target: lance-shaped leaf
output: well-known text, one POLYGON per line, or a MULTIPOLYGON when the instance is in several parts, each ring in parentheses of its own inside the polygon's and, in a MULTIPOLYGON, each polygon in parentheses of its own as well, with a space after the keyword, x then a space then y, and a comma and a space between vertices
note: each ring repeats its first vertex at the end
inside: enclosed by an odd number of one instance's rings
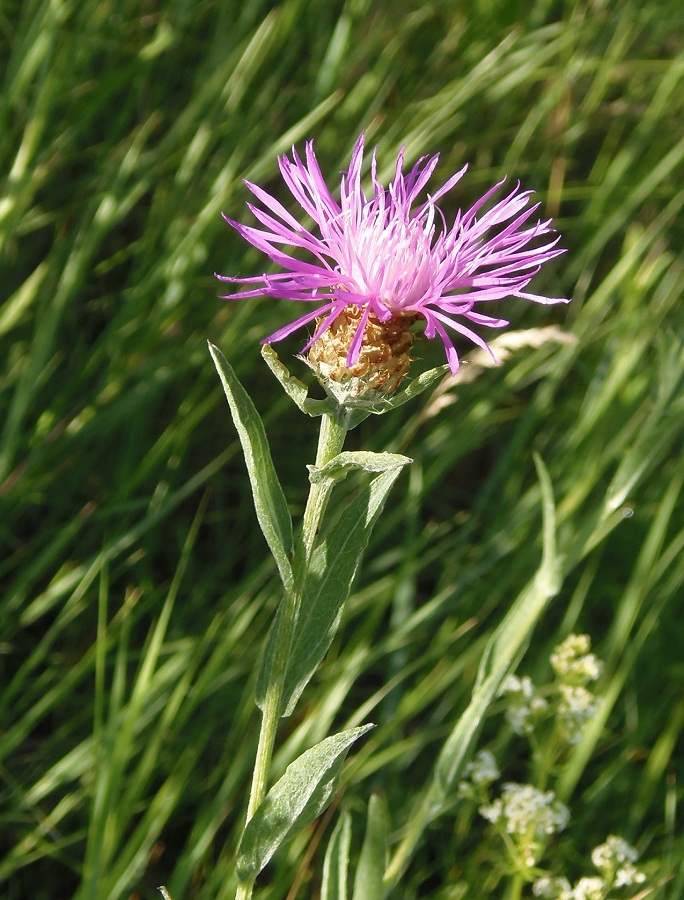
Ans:
POLYGON ((321 900, 348 900, 348 872, 351 837, 351 818, 349 811, 344 810, 330 838, 324 861, 321 891, 321 900))
POLYGON ((249 882, 255 878, 285 839, 301 831, 325 810, 338 788, 345 757, 352 744, 374 726, 368 724, 347 730, 327 738, 304 753, 288 766, 284 774, 271 789, 246 826, 238 850, 237 870, 240 881, 249 882))
POLYGON ((288 592, 292 589, 293 579, 290 558, 293 548, 293 537, 292 524, 285 496, 276 474, 262 421, 249 396, 237 378, 231 366, 217 347, 209 343, 209 349, 223 386, 229 405, 232 417, 242 446, 252 490, 256 513, 260 526, 277 564, 282 582, 288 592))
POLYGON ((386 452, 378 453, 367 451, 342 451, 320 468, 313 465, 308 465, 310 482, 314 484, 330 479, 335 482, 342 480, 350 472, 354 470, 361 470, 371 473, 377 473, 403 467, 413 461, 404 455, 386 452))
POLYGON ((387 851, 387 813, 378 795, 373 793, 369 799, 366 830, 362 848, 356 872, 352 900, 381 900, 385 896, 386 890, 383 880, 386 865, 387 851))
MULTIPOLYGON (((401 468, 395 467, 375 477, 342 512, 326 537, 314 550, 305 576, 301 604, 293 641, 291 656, 282 696, 283 716, 290 715, 301 694, 329 647, 339 624, 344 604, 349 595, 352 582, 373 528, 391 488, 399 474, 401 468)), ((257 685, 256 695, 258 706, 263 706, 273 659, 276 629, 281 625, 280 607, 268 638, 257 685)))
POLYGON ((542 493, 543 533, 543 555, 539 569, 529 584, 519 596, 491 637, 484 651, 470 703, 446 742, 437 760, 435 780, 443 795, 452 788, 467 761, 488 709, 495 698, 505 677, 514 670, 525 650, 533 629, 550 601, 559 592, 561 580, 560 563, 556 550, 555 527, 555 510, 550 479, 541 459, 535 454, 534 458, 542 493))

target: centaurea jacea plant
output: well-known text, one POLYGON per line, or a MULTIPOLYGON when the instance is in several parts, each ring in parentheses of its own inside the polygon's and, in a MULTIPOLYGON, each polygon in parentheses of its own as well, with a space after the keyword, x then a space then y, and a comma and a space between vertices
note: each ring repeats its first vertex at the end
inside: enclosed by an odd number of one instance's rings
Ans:
MULTIPOLYGON (((265 296, 309 304, 313 308, 263 340, 268 346, 311 324, 312 332, 301 352, 327 394, 326 400, 310 399, 307 388, 287 371, 269 346, 261 350, 266 362, 302 412, 322 418, 316 462, 309 467, 310 491, 300 531, 295 533, 258 412, 219 350, 211 347, 245 454, 258 519, 277 565, 285 591, 264 654, 256 692, 263 719, 245 824, 238 852, 238 899, 251 898, 255 879, 284 839, 312 821, 327 806, 336 789, 347 750, 371 725, 353 728, 325 739, 293 762, 277 783, 268 789, 270 763, 280 717, 289 715, 330 645, 370 534, 394 481, 410 458, 390 453, 344 452, 345 433, 371 414, 382 414, 416 396, 448 368, 456 375, 460 364, 453 333, 492 353, 477 327, 503 328, 508 322, 487 311, 494 301, 515 298, 547 304, 566 301, 527 292, 528 284, 543 264, 561 253, 549 221, 533 220, 538 206, 517 186, 496 202, 492 199, 504 182, 494 185, 469 209, 457 212, 451 227, 437 203, 464 177, 465 166, 433 193, 419 199, 438 163, 438 156, 423 157, 405 174, 403 149, 399 152, 394 176, 387 188, 379 183, 375 151, 371 157, 369 194, 362 188, 363 134, 356 142, 336 200, 327 186, 310 142, 303 161, 295 152, 278 160, 283 180, 314 226, 306 227, 273 196, 255 184, 246 184, 262 206, 248 204, 261 228, 226 220, 283 271, 255 276, 217 276, 246 287, 225 299, 265 296), (420 319, 427 338, 441 338, 449 364, 422 374, 399 390, 412 362, 409 354, 420 319), (333 486, 354 469, 370 473, 371 478, 322 535, 321 526, 333 486)), ((488 657, 489 672, 477 695, 478 717, 494 699, 519 650, 556 587, 551 490, 544 468, 538 461, 544 512, 544 558, 532 601, 524 597, 524 616, 502 621, 507 654, 488 657)), ((476 734, 467 710, 438 757, 434 786, 388 869, 374 873, 378 886, 395 883, 423 829, 472 753, 476 734)))

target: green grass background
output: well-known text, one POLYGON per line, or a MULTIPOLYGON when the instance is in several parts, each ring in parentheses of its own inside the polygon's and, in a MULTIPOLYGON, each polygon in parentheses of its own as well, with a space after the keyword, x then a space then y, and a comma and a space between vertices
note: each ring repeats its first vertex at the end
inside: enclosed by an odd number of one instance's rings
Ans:
MULTIPOLYGON (((684 658, 683 386, 684 18, 678 0, 492 0, 239 2, 235 0, 4 0, 0 5, 0 339, 2 343, 0 462, 0 895, 10 900, 153 898, 165 883, 175 900, 232 896, 234 856, 259 724, 251 697, 259 651, 279 597, 273 569, 255 519, 237 439, 205 343, 211 338, 228 357, 262 413, 293 514, 302 512, 316 425, 296 414, 259 358, 258 340, 292 317, 292 307, 276 301, 223 303, 211 272, 258 274, 265 263, 222 223, 220 211, 247 221, 245 177, 284 196, 274 157, 313 136, 321 164, 334 183, 361 128, 378 148, 383 178, 404 142, 410 159, 441 150, 436 184, 468 160, 469 175, 442 204, 448 218, 504 174, 539 192, 545 213, 554 216, 568 253, 535 279, 538 292, 573 297, 570 307, 540 308, 512 300, 506 307, 516 329, 558 324, 577 340, 514 351, 502 366, 358 427, 348 447, 405 452, 416 462, 394 489, 330 654, 283 733, 275 771, 330 731, 371 720, 379 726, 353 755, 341 804, 352 810, 356 853, 370 791, 383 794, 397 839, 442 743, 467 703, 482 645, 540 560, 540 501, 531 451, 538 450, 550 472, 557 503, 564 586, 535 635, 521 669, 543 679, 550 648, 570 630, 588 632, 605 663, 601 725, 559 772, 558 789, 574 814, 557 850, 569 878, 586 872, 589 849, 615 831, 637 844, 658 898, 684 897, 684 838, 680 825, 684 658)), ((453 812, 431 825, 393 897, 504 897, 480 823, 453 812)), ((259 882, 259 898, 315 897, 335 809, 276 855, 259 882)), ((533 778, 533 767, 494 714, 488 727, 509 780, 533 778)), ((418 345, 424 367, 441 362, 439 347, 418 345)), ((296 338, 280 347, 285 361, 301 346, 296 338)))

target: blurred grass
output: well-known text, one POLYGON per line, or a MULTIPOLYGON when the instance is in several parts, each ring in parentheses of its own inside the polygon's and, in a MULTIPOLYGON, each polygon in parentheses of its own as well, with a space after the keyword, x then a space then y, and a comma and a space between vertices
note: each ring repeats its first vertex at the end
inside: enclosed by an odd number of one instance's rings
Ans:
MULTIPOLYGON (((256 343, 289 314, 284 303, 219 304, 212 272, 258 273, 263 262, 222 225, 220 210, 244 219, 245 176, 280 194, 275 155, 313 135, 324 171, 341 170, 359 130, 365 129, 386 177, 402 142, 411 158, 441 149, 440 174, 471 162, 463 189, 444 203, 447 216, 503 173, 536 190, 561 231, 568 254, 535 283, 539 291, 574 298, 568 311, 509 307, 516 328, 565 322, 578 341, 515 351, 503 365, 463 385, 446 383, 430 398, 353 431, 349 445, 405 451, 417 460, 413 472, 395 488, 329 658, 286 729, 277 767, 332 729, 371 719, 380 724, 353 760, 346 798, 358 830, 371 789, 384 792, 397 838, 441 744, 466 704, 484 640, 538 563, 540 512, 531 449, 539 451, 551 473, 557 504, 565 586, 527 654, 527 671, 543 670, 551 646, 571 629, 586 631, 607 663, 600 727, 579 747, 562 774, 563 795, 574 811, 565 854, 572 867, 613 830, 636 842, 659 886, 653 896, 675 900, 684 892, 684 841, 678 827, 682 668, 684 352, 682 345, 684 20, 678 3, 532 2, 284 2, 122 3, 33 0, 0 8, 0 263, 2 275, 1 484, 0 892, 9 899, 156 897, 156 885, 166 883, 175 899, 231 897, 235 841, 253 756, 252 674, 278 595, 253 512, 238 447, 205 346, 209 337, 221 346, 264 414, 278 467, 296 515, 305 497, 303 461, 314 456, 312 423, 295 419, 260 360, 256 343)), ((433 825, 396 896, 448 896, 478 872, 470 842, 447 816, 433 825)), ((258 896, 268 898, 315 894, 326 817, 275 858, 258 896)), ((440 361, 435 347, 421 345, 424 366, 440 361)), ((519 776, 521 761, 511 751, 509 777, 519 776)))

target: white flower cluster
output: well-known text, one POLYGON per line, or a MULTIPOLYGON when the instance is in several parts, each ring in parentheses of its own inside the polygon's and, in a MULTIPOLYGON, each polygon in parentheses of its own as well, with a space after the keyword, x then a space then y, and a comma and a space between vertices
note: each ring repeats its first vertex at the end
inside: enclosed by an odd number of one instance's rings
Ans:
MULTIPOLYGON (((548 719, 552 729, 546 728, 544 734, 555 759, 560 759, 567 747, 581 740, 587 722, 597 711, 599 700, 588 686, 600 677, 603 664, 592 652, 589 636, 571 634, 553 650, 550 660, 555 678, 539 690, 528 676, 508 676, 498 693, 505 698, 507 722, 516 734, 536 737, 530 743, 537 754, 544 749, 542 736, 535 732, 541 719, 548 719)), ((570 812, 551 790, 542 791, 529 784, 509 782, 502 785, 498 798, 492 799, 492 786, 502 775, 491 751, 483 750, 466 766, 458 790, 459 795, 477 804, 480 815, 494 826, 493 830, 502 839, 517 869, 525 867, 527 877, 541 875, 538 865, 551 836, 563 830, 569 822, 570 812)), ((532 887, 533 896, 542 900, 608 900, 612 891, 643 884, 646 876, 636 868, 637 852, 622 838, 612 835, 592 851, 591 859, 599 874, 583 876, 573 884, 566 877, 549 875, 537 878, 532 887)), ((551 772, 555 762, 547 765, 551 772)))
POLYGON ((545 876, 535 881, 532 890, 534 896, 547 900, 558 900, 562 893, 571 890, 570 882, 565 877, 559 877, 545 876))
MULTIPOLYGON (((554 704, 558 733, 565 744, 574 745, 581 740, 587 722, 596 712, 599 700, 586 686, 598 678, 602 669, 602 661, 590 651, 590 636, 571 634, 552 651, 550 661, 556 677, 555 684, 545 689, 555 697, 554 704)), ((539 720, 549 715, 551 704, 542 695, 528 676, 518 677, 511 674, 503 683, 499 693, 506 698, 506 720, 514 733, 527 736, 532 735, 539 720)))
POLYGON ((501 774, 493 754, 487 750, 482 750, 476 756, 467 766, 465 770, 465 774, 475 785, 487 785, 499 778, 501 774))
POLYGON ((596 712, 598 705, 597 697, 587 688, 587 684, 598 679, 602 669, 602 662, 590 650, 590 639, 588 635, 579 635, 571 634, 559 645, 555 648, 550 658, 558 683, 558 699, 557 720, 560 733, 567 744, 572 745, 580 743, 586 724, 596 712))
POLYGON ((494 824, 502 822, 507 833, 522 839, 517 841, 527 865, 534 865, 547 837, 564 829, 569 819, 569 809, 557 799, 552 791, 543 792, 528 784, 506 783, 502 787, 501 797, 495 800, 491 804, 480 807, 479 812, 486 819, 494 824))
POLYGON ((531 679, 527 676, 520 678, 514 675, 509 675, 504 682, 499 693, 508 697, 508 703, 505 714, 506 719, 513 732, 519 735, 529 735, 533 733, 536 722, 548 709, 548 702, 538 694, 531 679))
POLYGON ((565 877, 556 878, 545 877, 536 881, 533 886, 533 893, 535 897, 539 897, 545 900, 602 900, 605 896, 606 885, 601 878, 591 877, 582 877, 573 888, 565 877))
POLYGON ((612 889, 644 883, 646 876, 633 865, 639 857, 636 850, 620 837, 610 835, 605 842, 594 849, 591 855, 592 861, 602 876, 581 877, 573 887, 565 877, 552 877, 548 876, 538 879, 533 886, 533 895, 544 900, 604 900, 612 889))
POLYGON ((615 887, 631 886, 645 882, 645 875, 637 869, 634 865, 638 858, 637 851, 623 839, 612 834, 607 839, 605 843, 595 848, 591 853, 592 862, 601 873, 603 877, 615 887))
MULTIPOLYGON (((555 697, 555 709, 558 732, 565 743, 571 745, 579 743, 586 725, 598 708, 598 699, 586 686, 600 676, 603 664, 595 654, 589 652, 591 644, 588 634, 571 634, 562 643, 555 647, 550 660, 557 679, 552 690, 555 697)), ((529 676, 509 675, 502 685, 498 695, 506 697, 506 720, 515 734, 532 735, 539 720, 548 716, 551 705, 539 692, 529 676)))
POLYGON ((606 886, 603 880, 598 877, 593 876, 591 877, 581 877, 567 897, 562 897, 562 900, 602 900, 605 894, 606 886))
POLYGON ((550 658, 551 665, 559 681, 564 684, 586 686, 589 682, 596 681, 602 672, 602 662, 594 654, 589 652, 591 644, 589 636, 570 634, 561 644, 555 647, 550 658))
POLYGON ((459 783, 458 794, 461 798, 475 800, 481 799, 487 793, 483 793, 490 784, 499 778, 501 774, 493 754, 487 750, 481 750, 464 769, 464 779, 459 783))
POLYGON ((586 723, 592 718, 598 707, 598 699, 593 693, 584 687, 561 684, 558 689, 559 695, 557 717, 558 725, 563 738, 567 744, 572 745, 579 743, 582 737, 586 723))

